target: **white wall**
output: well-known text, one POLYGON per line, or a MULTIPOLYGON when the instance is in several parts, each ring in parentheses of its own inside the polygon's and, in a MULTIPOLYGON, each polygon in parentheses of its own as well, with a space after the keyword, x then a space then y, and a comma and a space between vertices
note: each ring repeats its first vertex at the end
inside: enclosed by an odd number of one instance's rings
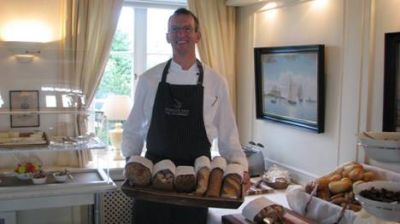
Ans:
MULTIPOLYGON (((0 111, 6 111, 9 107, 9 90, 39 90, 44 86, 53 86, 57 84, 59 73, 59 63, 60 65, 58 46, 59 46, 61 21, 60 10, 60 1, 48 0, 40 0, 30 1, 22 0, 18 1, 10 0, 2 0, 0 6, 0 44, 0 95, 4 103, 0 108, 0 111), (6 41, 20 40, 33 41, 39 40, 45 42, 40 50, 40 54, 36 54, 32 62, 26 63, 18 62, 15 57, 15 52, 10 49, 10 45, 6 41), (14 27, 15 31, 11 36, 9 27, 14 27)), ((17 130, 22 131, 35 129, 39 129, 50 132, 54 123, 54 116, 48 116, 41 114, 40 128, 18 128, 17 130)), ((5 131, 10 129, 10 119, 8 114, 0 114, 0 131, 5 131)), ((44 108, 44 96, 41 92, 40 99, 40 107, 44 108)))
POLYGON ((357 160, 364 162, 363 150, 357 147, 357 135, 360 131, 369 130, 381 130, 383 91, 383 48, 385 32, 400 31, 400 17, 396 12, 399 8, 400 0, 377 1, 371 0, 315 0, 266 11, 261 10, 264 4, 255 4, 239 8, 238 19, 238 62, 238 123, 242 142, 253 140, 260 142, 266 146, 264 153, 267 159, 311 176, 318 176, 328 172, 338 165, 350 160, 357 160), (319 134, 295 127, 263 120, 255 120, 255 97, 253 47, 261 47, 303 45, 310 44, 325 44, 325 95, 325 129, 324 133, 319 134))

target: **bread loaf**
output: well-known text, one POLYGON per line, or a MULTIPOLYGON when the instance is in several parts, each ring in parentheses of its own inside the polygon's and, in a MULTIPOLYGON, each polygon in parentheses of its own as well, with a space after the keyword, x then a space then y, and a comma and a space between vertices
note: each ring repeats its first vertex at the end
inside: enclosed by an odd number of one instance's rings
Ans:
POLYGON ((178 192, 182 192, 189 193, 194 191, 196 187, 196 177, 194 169, 192 166, 178 166, 176 169, 175 175, 174 186, 176 191, 178 192))
POLYGON ((251 221, 257 224, 271 223, 275 224, 276 223, 283 223, 283 218, 285 211, 285 210, 281 205, 275 204, 267 199, 263 197, 258 198, 251 201, 243 208, 242 213, 242 214, 246 219, 251 221))
POLYGON ((242 166, 238 164, 228 164, 226 168, 223 180, 222 190, 221 197, 227 198, 236 199, 240 198, 242 194, 242 188, 243 170, 244 170, 242 166))
POLYGON ((283 207, 282 206, 277 204, 275 204, 265 207, 259 211, 259 213, 255 216, 254 221, 255 223, 260 224, 268 223, 275 224, 282 223, 283 217, 285 211, 283 207), (265 222, 265 220, 268 220, 268 222, 265 222))
POLYGON ((153 164, 152 161, 140 156, 132 156, 127 163, 125 167, 124 172, 125 177, 130 185, 139 186, 146 186, 150 184, 151 183, 152 173, 153 164))
POLYGON ((200 156, 202 157, 198 157, 195 161, 195 170, 197 178, 197 184, 195 194, 198 195, 204 195, 206 192, 208 188, 210 172, 211 164, 209 158, 205 156, 200 156))
POLYGON ((211 163, 211 170, 209 180, 209 185, 206 194, 206 196, 211 197, 218 197, 220 196, 223 178, 224 173, 226 166, 226 160, 222 157, 218 156, 213 159, 211 163))
POLYGON ((176 168, 174 164, 171 160, 162 160, 155 164, 153 168, 152 186, 156 189, 168 191, 173 191, 174 187, 174 183, 175 171, 176 168))

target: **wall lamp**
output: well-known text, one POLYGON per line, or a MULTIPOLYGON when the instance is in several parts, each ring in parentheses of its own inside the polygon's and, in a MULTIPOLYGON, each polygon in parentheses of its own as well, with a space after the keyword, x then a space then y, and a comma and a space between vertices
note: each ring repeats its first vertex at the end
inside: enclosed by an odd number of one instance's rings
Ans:
POLYGON ((14 54, 18 62, 25 63, 31 62, 35 56, 36 56, 41 53, 41 51, 44 45, 44 43, 40 42, 36 42, 16 41, 5 41, 5 44, 8 49, 14 54))

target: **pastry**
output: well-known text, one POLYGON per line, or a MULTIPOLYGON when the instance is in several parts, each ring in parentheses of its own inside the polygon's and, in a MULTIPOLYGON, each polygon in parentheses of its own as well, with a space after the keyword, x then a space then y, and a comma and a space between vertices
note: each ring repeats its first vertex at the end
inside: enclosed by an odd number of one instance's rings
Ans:
POLYGON ((192 166, 177 166, 176 169, 174 183, 175 190, 178 192, 182 192, 189 193, 194 191, 196 187, 196 177, 194 169, 192 166))
POLYGON ((140 156, 132 156, 127 163, 125 167, 124 174, 130 185, 139 186, 146 186, 150 184, 151 182, 153 165, 152 161, 140 156))

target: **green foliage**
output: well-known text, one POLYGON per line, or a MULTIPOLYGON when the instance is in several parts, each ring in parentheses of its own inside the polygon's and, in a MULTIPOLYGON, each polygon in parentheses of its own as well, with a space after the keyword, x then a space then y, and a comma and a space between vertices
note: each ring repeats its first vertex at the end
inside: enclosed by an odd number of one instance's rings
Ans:
POLYGON ((133 65, 132 57, 129 52, 131 44, 128 38, 127 34, 117 30, 114 36, 111 53, 103 75, 102 80, 97 90, 96 94, 96 98, 105 98, 108 94, 130 95, 132 87, 131 81, 132 79, 132 63, 133 65))

